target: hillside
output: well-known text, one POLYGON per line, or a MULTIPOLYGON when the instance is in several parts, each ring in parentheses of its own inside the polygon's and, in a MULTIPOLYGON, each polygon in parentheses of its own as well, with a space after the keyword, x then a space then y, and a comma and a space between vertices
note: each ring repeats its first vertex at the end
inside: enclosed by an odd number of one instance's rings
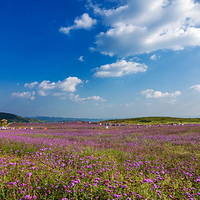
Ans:
POLYGON ((200 118, 185 118, 167 117, 142 117, 138 118, 122 119, 117 119, 105 121, 108 122, 112 123, 129 124, 138 124, 136 123, 143 124, 168 124, 177 123, 175 124, 181 123, 185 124, 192 123, 200 124, 200 118))
POLYGON ((105 120, 106 119, 98 119, 80 118, 73 118, 55 117, 40 116, 34 117, 26 117, 26 118, 13 114, 8 113, 0 112, 0 120, 3 119, 7 119, 8 121, 8 123, 14 122, 19 123, 42 123, 49 122, 47 123, 64 122, 69 122, 84 121, 89 122, 87 121, 94 122, 105 120))
POLYGON ((37 123, 42 122, 41 120, 29 118, 24 118, 20 116, 13 114, 8 113, 0 112, 0 120, 4 119, 8 120, 8 123, 14 122, 19 123, 37 123))

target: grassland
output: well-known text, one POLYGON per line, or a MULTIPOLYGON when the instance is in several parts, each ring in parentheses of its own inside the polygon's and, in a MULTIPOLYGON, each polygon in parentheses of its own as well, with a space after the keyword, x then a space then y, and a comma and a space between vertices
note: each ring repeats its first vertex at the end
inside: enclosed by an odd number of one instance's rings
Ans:
POLYGON ((119 199, 123 200, 138 199, 193 199, 195 200, 200 199, 200 126, 196 125, 174 126, 170 125, 136 126, 137 125, 121 126, 111 126, 107 129, 103 126, 91 124, 66 123, 60 124, 36 124, 27 125, 26 129, 23 128, 24 124, 18 126, 19 129, 4 130, 0 130, 0 199, 4 200, 45 199, 43 200, 92 199, 119 199))
POLYGON ((139 118, 135 118, 121 119, 107 120, 106 122, 112 123, 129 124, 144 124, 142 125, 151 124, 180 124, 178 123, 185 124, 200 124, 200 118, 185 118, 167 117, 141 117, 139 118))

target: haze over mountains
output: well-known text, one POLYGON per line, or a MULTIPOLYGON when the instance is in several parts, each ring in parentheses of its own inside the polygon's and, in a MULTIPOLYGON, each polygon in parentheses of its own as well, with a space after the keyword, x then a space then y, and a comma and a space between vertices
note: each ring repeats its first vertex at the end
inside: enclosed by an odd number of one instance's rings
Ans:
POLYGON ((88 122, 86 121, 94 122, 106 120, 107 119, 98 119, 80 118, 73 118, 55 117, 42 116, 30 117, 22 117, 14 114, 8 113, 0 112, 0 120, 5 119, 7 119, 10 124, 10 122, 23 123, 37 123, 52 122, 50 123, 57 122, 67 122, 84 121, 88 122))
POLYGON ((140 117, 136 118, 118 119, 100 119, 80 118, 75 118, 55 117, 44 116, 28 117, 23 117, 13 114, 8 113, 0 112, 0 120, 5 119, 7 119, 9 124, 10 123, 52 123, 71 122, 76 122, 80 121, 85 122, 95 122, 106 121, 111 123, 128 124, 170 124, 175 123, 177 124, 182 123, 187 124, 189 123, 200 124, 200 118, 188 118, 168 117, 164 116, 150 117, 140 117))
POLYGON ((79 121, 83 121, 88 122, 88 121, 92 122, 96 122, 105 120, 107 119, 98 119, 82 118, 72 118, 56 117, 40 116, 35 116, 37 117, 33 117, 33 119, 39 120, 47 122, 70 122, 79 121))

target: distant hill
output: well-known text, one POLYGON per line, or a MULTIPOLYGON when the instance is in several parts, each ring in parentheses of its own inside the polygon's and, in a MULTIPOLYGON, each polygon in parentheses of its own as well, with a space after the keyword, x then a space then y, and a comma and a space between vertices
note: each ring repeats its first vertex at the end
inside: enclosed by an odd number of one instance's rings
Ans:
POLYGON ((34 119, 41 120, 47 122, 74 122, 78 121, 93 122, 98 122, 106 119, 98 119, 82 118, 72 118, 56 117, 41 116, 37 116, 35 117, 31 117, 34 119))
POLYGON ((114 123, 127 124, 138 124, 136 123, 143 124, 168 124, 177 123, 175 124, 182 123, 186 124, 190 123, 193 123, 200 124, 200 118, 185 118, 167 117, 141 117, 137 118, 121 119, 106 120, 106 122, 114 123))
POLYGON ((193 123, 200 124, 200 118, 187 118, 167 117, 141 117, 137 118, 121 119, 110 119, 112 120, 104 119, 100 119, 80 118, 70 118, 58 117, 38 116, 30 118, 28 117, 23 117, 13 114, 8 113, 0 112, 0 120, 5 119, 9 120, 8 121, 8 123, 14 122, 19 123, 42 123, 47 122, 51 123, 58 122, 74 122, 78 121, 93 122, 107 122, 111 123, 128 124, 138 124, 138 123, 142 125, 143 124, 168 124, 177 123, 175 124, 182 123, 186 124, 190 123, 193 123))
POLYGON ((8 120, 8 123, 14 122, 19 123, 38 123, 43 121, 35 119, 29 118, 24 118, 20 116, 13 114, 8 113, 0 112, 0 120, 4 119, 8 120))

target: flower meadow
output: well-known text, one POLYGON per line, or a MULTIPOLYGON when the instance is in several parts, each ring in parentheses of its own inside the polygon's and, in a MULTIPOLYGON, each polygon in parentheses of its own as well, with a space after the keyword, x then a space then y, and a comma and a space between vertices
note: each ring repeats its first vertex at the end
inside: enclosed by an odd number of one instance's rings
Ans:
POLYGON ((200 125, 190 125, 178 126, 166 125, 138 126, 134 125, 120 126, 110 126, 107 128, 98 124, 74 123, 56 123, 54 124, 18 124, 12 125, 16 129, 4 130, 0 130, 0 199, 22 200, 27 199, 53 199, 57 200, 78 199, 159 199, 200 199, 200 125))

